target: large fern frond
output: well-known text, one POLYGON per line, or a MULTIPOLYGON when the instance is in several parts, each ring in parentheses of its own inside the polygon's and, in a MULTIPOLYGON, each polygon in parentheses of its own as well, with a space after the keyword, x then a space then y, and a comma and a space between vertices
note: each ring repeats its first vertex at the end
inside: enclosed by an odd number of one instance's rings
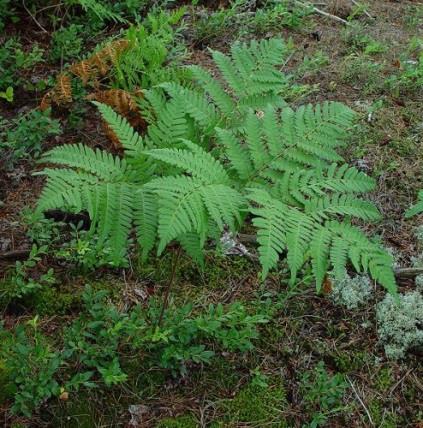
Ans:
POLYGON ((305 212, 309 215, 318 220, 322 219, 326 219, 331 215, 335 215, 335 214, 375 221, 380 219, 380 214, 376 207, 371 203, 354 197, 354 196, 346 194, 336 194, 320 197, 316 197, 309 200, 304 203, 305 212))
POLYGON ((200 147, 187 140, 182 140, 183 144, 191 150, 179 149, 156 149, 144 152, 145 154, 150 156, 155 159, 159 160, 178 167, 195 177, 207 183, 211 182, 218 183, 228 183, 229 179, 228 175, 224 167, 209 153, 205 151, 200 147))
POLYGON ((186 118, 186 110, 182 100, 178 97, 169 101, 162 109, 155 122, 149 126, 146 139, 145 138, 146 145, 150 148, 157 148, 170 147, 175 144, 175 142, 182 138, 188 138, 188 126, 186 118))
POLYGON ((144 148, 144 143, 142 137, 138 134, 124 117, 115 112, 113 108, 108 105, 93 101, 93 104, 96 105, 103 118, 111 128, 119 140, 125 150, 125 153, 130 157, 136 157, 144 148))
POLYGON ((272 94, 281 94, 286 87, 287 83, 286 75, 279 71, 277 68, 283 61, 287 51, 285 43, 280 39, 272 39, 258 42, 253 41, 249 44, 243 44, 237 43, 231 49, 231 58, 219 52, 212 51, 213 58, 221 73, 231 89, 240 100, 249 96, 272 94))
MULTIPOLYGON (((355 217, 365 220, 377 220, 380 214, 374 205, 361 199, 360 194, 374 189, 375 181, 356 169, 342 163, 342 158, 336 150, 346 142, 356 115, 345 105, 334 102, 302 106, 295 109, 287 107, 280 96, 286 88, 287 78, 278 70, 287 49, 280 39, 233 46, 230 56, 214 51, 212 55, 225 83, 221 84, 209 73, 197 67, 190 67, 197 85, 188 88, 172 82, 147 91, 141 103, 143 114, 149 124, 145 136, 138 135, 124 119, 107 106, 97 104, 102 115, 119 139, 125 150, 122 158, 81 145, 70 145, 52 149, 42 160, 64 168, 46 168, 43 173, 48 179, 38 204, 41 211, 52 208, 88 212, 91 220, 91 234, 95 235, 98 248, 107 250, 116 264, 129 246, 131 229, 135 225, 143 259, 156 247, 159 255, 171 241, 177 241, 197 262, 202 263, 204 245, 209 240, 216 241, 226 228, 239 231, 245 220, 251 221, 257 232, 258 249, 263 280, 281 257, 285 257, 293 283, 303 265, 309 262, 319 291, 329 270, 341 277, 350 264, 359 272, 367 272, 391 292, 396 291, 391 257, 381 248, 348 222, 355 217)), ((419 212, 422 207, 420 201, 408 214, 419 212)))
POLYGON ((239 213, 242 207, 243 198, 237 191, 228 186, 218 183, 206 183, 202 180, 195 177, 182 176, 174 177, 173 176, 155 179, 146 186, 157 194, 159 210, 158 232, 160 239, 158 250, 159 255, 172 240, 188 233, 195 233, 204 238, 207 234, 208 218, 212 219, 222 231, 225 224, 232 226, 239 220, 239 213))
POLYGON ((96 176, 101 179, 106 180, 112 180, 117 181, 124 180, 127 172, 127 163, 125 159, 121 159, 103 150, 97 149, 94 150, 87 146, 82 144, 72 144, 57 147, 49 151, 42 157, 41 162, 47 163, 58 164, 68 167, 82 170, 96 176))
POLYGON ((280 256, 286 248, 286 226, 285 219, 289 208, 281 202, 270 197, 268 193, 262 190, 256 189, 251 189, 249 198, 255 204, 248 209, 254 215, 253 224, 257 230, 257 241, 259 245, 259 257, 262 268, 261 278, 264 279, 272 268, 276 266, 280 256))
POLYGON ((158 214, 157 199, 155 194, 144 187, 135 192, 133 196, 134 204, 134 222, 136 227, 137 239, 142 251, 142 260, 146 260, 150 252, 155 246, 157 238, 157 220, 158 214))
POLYGON ((192 66, 188 68, 192 71, 193 76, 198 82, 225 116, 229 116, 233 114, 236 110, 236 104, 224 89, 219 82, 212 77, 212 75, 200 67, 198 66, 192 66))
POLYGON ((176 83, 168 83, 166 84, 160 85, 171 95, 174 100, 179 100, 180 104, 184 105, 185 112, 195 120, 202 128, 206 134, 212 132, 222 119, 220 114, 218 113, 214 104, 208 101, 202 92, 186 88, 176 83))

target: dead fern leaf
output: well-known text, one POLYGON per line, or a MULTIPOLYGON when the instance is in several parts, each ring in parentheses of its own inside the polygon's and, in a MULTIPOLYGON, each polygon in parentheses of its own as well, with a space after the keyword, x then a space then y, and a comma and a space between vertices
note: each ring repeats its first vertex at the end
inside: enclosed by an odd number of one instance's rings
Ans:
POLYGON ((103 48, 86 59, 74 64, 70 66, 69 70, 81 79, 84 85, 87 85, 90 80, 93 80, 94 86, 98 86, 98 78, 106 76, 114 63, 116 63, 119 57, 129 46, 129 41, 124 39, 120 39, 111 42, 104 46, 103 48))
POLYGON ((71 78, 67 75, 62 73, 58 77, 57 82, 53 90, 53 99, 56 104, 65 104, 69 103, 73 101, 72 96, 71 78))
POLYGON ((49 91, 44 95, 42 99, 39 107, 41 111, 44 111, 51 107, 52 96, 51 91, 49 91))
POLYGON ((90 64, 98 70, 101 76, 105 76, 108 72, 113 64, 116 63, 120 55, 127 49, 129 45, 129 41, 122 39, 111 42, 99 51, 91 56, 88 60, 90 64))
POLYGON ((51 107, 52 103, 59 105, 67 104, 73 101, 72 97, 72 93, 71 80, 69 76, 63 73, 58 76, 57 81, 55 85, 52 90, 48 91, 43 97, 39 107, 41 111, 45 111, 46 109, 51 107))
POLYGON ((327 295, 332 293, 333 287, 332 280, 331 282, 330 278, 326 275, 324 279, 322 289, 323 293, 327 295))
MULTIPOLYGON (((137 90, 135 95, 120 89, 110 89, 108 90, 98 91, 87 96, 87 99, 92 101, 94 100, 108 105, 114 109, 117 113, 126 118, 132 127, 139 129, 145 129, 147 123, 142 119, 140 110, 134 98, 134 95, 138 97, 142 95, 141 91, 137 90)), ((114 148, 119 150, 121 149, 121 145, 118 139, 110 127, 104 121, 103 123, 104 129, 106 134, 111 141, 114 148)))
POLYGON ((109 60, 113 63, 117 61, 119 57, 129 46, 129 41, 124 39, 120 39, 106 45, 99 53, 103 58, 107 58, 109 60))
POLYGON ((92 76, 93 75, 93 71, 91 66, 88 60, 83 60, 70 66, 69 70, 75 75, 81 79, 84 85, 86 85, 92 76))
POLYGON ((110 89, 96 92, 92 94, 88 95, 87 100, 94 100, 108 105, 115 109, 119 114, 126 117, 130 112, 137 111, 138 113, 138 107, 130 93, 121 89, 110 89))

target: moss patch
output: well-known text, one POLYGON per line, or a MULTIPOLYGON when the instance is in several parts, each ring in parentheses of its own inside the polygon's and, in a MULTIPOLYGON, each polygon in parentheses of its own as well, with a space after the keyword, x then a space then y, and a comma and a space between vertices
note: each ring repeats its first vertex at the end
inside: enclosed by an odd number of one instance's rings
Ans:
POLYGON ((181 417, 171 418, 167 418, 160 421, 156 428, 196 428, 198 425, 196 421, 193 416, 189 415, 179 416, 181 417))
POLYGON ((286 427, 287 425, 282 413, 287 404, 286 399, 285 390, 281 384, 278 382, 265 388, 251 384, 251 383, 242 388, 233 399, 227 399, 222 401, 219 406, 222 414, 223 414, 222 421, 217 422, 218 426, 231 426, 230 423, 247 423, 252 427, 261 427, 265 426, 272 427, 286 427))

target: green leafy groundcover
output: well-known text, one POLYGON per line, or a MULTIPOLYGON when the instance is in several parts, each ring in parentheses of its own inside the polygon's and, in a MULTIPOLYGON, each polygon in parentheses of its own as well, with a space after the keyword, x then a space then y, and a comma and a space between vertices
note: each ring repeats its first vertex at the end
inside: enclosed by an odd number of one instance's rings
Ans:
POLYGON ((257 326, 268 321, 268 317, 260 312, 251 316, 239 301, 229 305, 211 305, 200 313, 189 304, 178 308, 171 306, 160 315, 163 306, 157 301, 150 301, 146 308, 139 305, 126 312, 107 302, 108 291, 95 291, 88 285, 83 294, 84 308, 82 314, 63 330, 63 342, 54 344, 40 331, 37 316, 25 325, 19 325, 13 333, 0 328, 1 349, 0 354, 0 378, 5 386, 2 399, 14 396, 12 411, 28 416, 50 397, 78 390, 82 387, 89 388, 97 387, 100 380, 108 387, 126 381, 127 375, 121 367, 122 355, 136 357, 140 366, 168 369, 174 374, 185 374, 188 364, 208 364, 216 354, 215 349, 228 352, 246 352, 254 348, 253 343, 258 336, 257 326))

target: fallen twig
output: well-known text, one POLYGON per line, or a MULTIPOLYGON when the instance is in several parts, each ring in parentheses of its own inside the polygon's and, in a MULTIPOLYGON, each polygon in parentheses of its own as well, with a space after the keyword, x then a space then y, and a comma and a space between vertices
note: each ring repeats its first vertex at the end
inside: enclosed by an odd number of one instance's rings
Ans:
POLYGON ((25 3, 25 0, 22 0, 22 4, 27 13, 28 13, 37 26, 45 33, 49 33, 48 32, 39 22, 27 7, 25 3))
POLYGON ((341 23, 345 25, 350 25, 350 23, 344 19, 337 16, 324 11, 310 4, 303 3, 302 1, 296 0, 295 2, 300 5, 304 7, 310 7, 313 12, 321 15, 341 23))
POLYGON ((413 278, 419 275, 423 275, 423 268, 399 268, 395 269, 395 276, 398 278, 413 278))
POLYGON ((375 426, 370 413, 368 409, 363 401, 359 395, 353 383, 347 375, 346 377, 352 388, 358 400, 364 409, 366 413, 370 423, 373 426, 375 426))
POLYGON ((30 252, 29 248, 28 250, 17 250, 4 253, 0 254, 0 260, 20 260, 24 259, 28 257, 30 253, 30 252))

